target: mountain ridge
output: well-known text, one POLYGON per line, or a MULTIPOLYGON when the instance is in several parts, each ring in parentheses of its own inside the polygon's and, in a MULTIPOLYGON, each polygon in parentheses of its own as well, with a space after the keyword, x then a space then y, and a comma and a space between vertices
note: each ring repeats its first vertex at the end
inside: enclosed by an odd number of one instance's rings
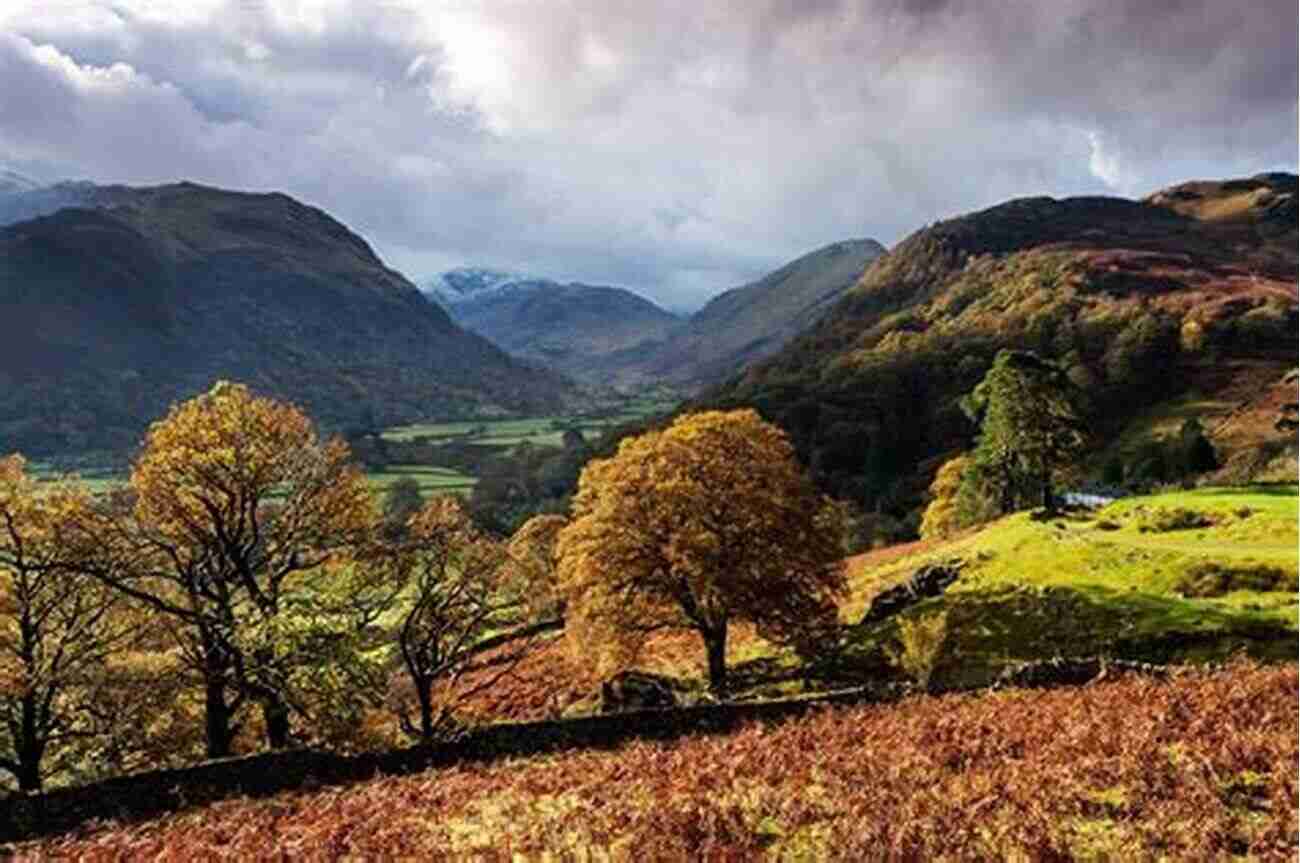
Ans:
POLYGON ((559 369, 593 383, 631 387, 664 383, 687 391, 721 379, 750 361, 769 355, 811 322, 854 282, 865 266, 885 248, 872 239, 837 241, 796 258, 755 281, 718 294, 685 320, 628 289, 561 282, 484 268, 460 268, 426 281, 424 291, 439 298, 455 320, 516 356, 559 369))
MULTIPOLYGON (((940 460, 970 445, 974 431, 956 401, 979 382, 999 348, 1034 350, 1062 363, 1091 401, 1093 427, 1100 440, 1137 440, 1171 431, 1167 423, 1195 417, 1213 428, 1242 392, 1270 386, 1296 364, 1296 175, 1268 174, 1245 179, 1178 184, 1139 201, 1102 197, 1018 199, 946 220, 915 232, 872 263, 834 307, 772 357, 751 365, 700 397, 691 407, 752 405, 783 426, 825 488, 867 506, 903 513, 914 509, 940 460)), ((1230 462, 1256 447, 1280 445, 1271 429, 1263 426, 1215 442, 1230 462)), ((1133 454, 1111 449, 1108 455, 1132 467, 1133 454)))
POLYGON ((366 241, 324 212, 280 193, 231 192, 189 182, 151 187, 115 187, 94 196, 103 206, 69 207, 0 228, 0 299, 13 311, 0 322, 0 382, 10 396, 0 408, 0 448, 33 451, 130 447, 146 425, 176 400, 204 390, 218 377, 237 378, 268 394, 299 402, 328 428, 395 423, 489 411, 546 412, 574 395, 571 385, 550 373, 518 363, 481 337, 463 330, 398 272, 384 265, 366 241))
POLYGON ((842 293, 850 288, 870 262, 885 252, 885 247, 873 239, 862 238, 835 242, 806 253, 754 281, 725 291, 711 299, 649 357, 633 363, 633 373, 691 388, 718 381, 745 365, 770 355, 817 319, 842 293))

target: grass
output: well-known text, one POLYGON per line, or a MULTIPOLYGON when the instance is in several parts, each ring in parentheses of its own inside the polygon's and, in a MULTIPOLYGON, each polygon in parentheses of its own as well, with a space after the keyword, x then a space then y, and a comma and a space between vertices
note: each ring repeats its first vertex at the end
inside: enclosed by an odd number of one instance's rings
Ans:
MULTIPOLYGON (((390 465, 386 470, 366 472, 366 478, 374 492, 381 493, 400 479, 408 477, 415 479, 425 497, 435 494, 456 493, 467 494, 477 482, 476 478, 447 468, 423 465, 399 465, 390 465)), ((97 474, 79 476, 80 481, 84 483, 92 494, 100 495, 115 487, 125 484, 128 478, 126 473, 105 472, 97 474)), ((55 470, 38 466, 30 472, 39 480, 53 482, 63 475, 55 470)))
POLYGON ((374 492, 381 493, 400 479, 410 478, 415 480, 421 492, 426 498, 430 495, 452 493, 468 493, 477 481, 474 477, 447 468, 424 465, 412 465, 394 464, 381 471, 367 472, 366 477, 374 492))
POLYGON ((950 636, 944 661, 949 679, 986 677, 1009 662, 1063 655, 1100 654, 1155 661, 1220 660, 1239 650, 1270 659, 1295 658, 1297 641, 1297 594, 1292 590, 1252 590, 1250 584, 1294 585, 1287 576, 1299 567, 1297 489, 1292 485, 1230 489, 1200 489, 1122 500, 1099 512, 1074 514, 1043 521, 1021 512, 951 542, 925 544, 916 553, 882 561, 867 555, 851 574, 852 597, 842 615, 851 628, 851 651, 863 662, 888 650, 899 634, 896 620, 869 627, 851 627, 879 591, 903 579, 923 563, 959 558, 966 564, 961 576, 943 597, 922 602, 903 616, 947 611, 950 636), (1263 579, 1259 573, 1276 573, 1277 578, 1263 579))
MULTIPOLYGON (((650 390, 639 394, 622 396, 585 413, 507 419, 487 418, 449 422, 413 424, 386 429, 382 434, 386 440, 407 442, 423 438, 436 445, 458 442, 499 449, 503 454, 524 444, 561 448, 565 429, 578 429, 589 442, 594 442, 606 429, 671 410, 678 402, 671 390, 650 390)), ((112 464, 98 453, 89 453, 58 463, 36 460, 27 463, 28 472, 40 481, 53 481, 66 476, 76 476, 96 496, 128 482, 128 468, 120 462, 112 464)), ((424 497, 447 493, 468 494, 477 482, 477 477, 446 467, 401 463, 388 465, 386 469, 367 472, 366 477, 373 491, 380 494, 400 478, 409 477, 416 480, 424 497)))
MULTIPOLYGON (((1296 485, 1196 490, 1121 500, 1105 510, 1040 522, 1022 512, 947 542, 928 540, 881 549, 850 560, 850 591, 840 610, 846 651, 841 661, 808 677, 797 656, 760 637, 750 624, 733 625, 727 646, 732 698, 770 697, 853 684, 882 675, 902 675, 888 657, 899 652, 900 623, 946 612, 947 635, 933 676, 936 685, 985 684, 1009 664, 1054 657, 1102 655, 1162 663, 1222 661, 1241 651, 1266 660, 1294 659, 1297 648, 1297 595, 1294 589, 1258 590, 1260 584, 1293 586, 1299 560, 1296 485), (869 626, 856 625, 876 594, 910 576, 922 564, 957 559, 966 561, 960 577, 944 596, 920 603, 897 618, 869 626), (1214 521, 1206 528, 1143 533, 1140 527, 1152 512, 1182 508, 1214 521)), ((521 720, 591 712, 597 684, 583 660, 572 656, 557 638, 523 663, 509 685, 475 703, 474 715, 483 720, 521 720)), ((700 637, 688 632, 655 634, 635 664, 639 668, 675 678, 687 693, 703 690, 705 667, 700 637)))
POLYGON ((18 860, 373 859, 592 860, 1066 860, 1146 860, 1294 859, 1296 851, 1297 669, 1238 663, 1217 672, 1179 673, 1164 681, 1128 675, 1073 689, 912 698, 897 704, 823 710, 776 724, 749 723, 732 733, 507 759, 257 800, 235 799, 135 825, 94 824, 81 833, 22 845, 13 849, 18 860))
POLYGON ((527 418, 485 419, 439 423, 420 423, 390 428, 383 432, 383 438, 394 441, 410 441, 425 437, 436 444, 455 441, 508 448, 524 443, 545 446, 561 446, 564 429, 576 428, 590 440, 609 428, 671 410, 677 401, 665 394, 653 394, 626 398, 618 403, 593 412, 527 418))

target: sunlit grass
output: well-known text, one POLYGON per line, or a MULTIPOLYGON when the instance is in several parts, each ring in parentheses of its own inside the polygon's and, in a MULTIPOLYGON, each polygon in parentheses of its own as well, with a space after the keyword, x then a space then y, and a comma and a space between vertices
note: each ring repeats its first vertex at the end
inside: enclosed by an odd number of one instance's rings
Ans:
MULTIPOLYGON (((1272 659, 1296 655, 1297 597, 1295 592, 1232 590, 1215 597, 1191 598, 1182 594, 1196 568, 1209 564, 1233 570, 1265 567, 1284 575, 1300 566, 1297 537, 1297 493, 1293 485, 1234 489, 1199 489, 1123 500, 1099 512, 1036 521, 1029 512, 1012 515, 973 534, 851 574, 851 598, 842 612, 846 623, 858 620, 878 591, 901 580, 925 563, 958 558, 966 562, 960 578, 943 597, 926 601, 906 614, 947 610, 951 637, 946 660, 953 675, 979 674, 1000 663, 1060 655, 1107 654, 1157 660, 1220 659, 1239 649, 1272 659), (1170 516, 1190 512, 1209 523, 1189 529, 1153 530, 1151 526, 1177 522, 1170 516)), ((875 651, 896 635, 897 623, 889 621, 856 633, 859 649, 875 651)))

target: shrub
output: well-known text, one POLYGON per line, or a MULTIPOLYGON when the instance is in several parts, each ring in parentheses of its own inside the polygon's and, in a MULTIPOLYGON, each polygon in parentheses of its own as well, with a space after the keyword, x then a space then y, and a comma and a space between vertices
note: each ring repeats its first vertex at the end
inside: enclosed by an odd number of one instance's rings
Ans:
POLYGON ((945 462, 938 470, 930 488, 932 499, 924 512, 920 527, 920 536, 927 539, 949 535, 968 522, 963 519, 958 503, 958 497, 962 483, 963 475, 970 465, 970 456, 960 455, 945 462))
POLYGON ((928 615, 899 619, 899 649, 886 648, 892 663, 910 676, 924 689, 928 689, 934 672, 942 653, 947 637, 947 612, 935 612, 928 615))
POLYGON ((1246 590, 1257 592, 1300 592, 1300 581, 1295 570, 1272 565, 1247 562, 1236 564, 1226 564, 1215 562, 1203 562, 1190 567, 1179 581, 1177 590, 1185 596, 1193 598, 1207 598, 1220 597, 1236 591, 1246 590))
POLYGON ((1212 516, 1202 511, 1178 507, 1169 507, 1154 506, 1150 507, 1142 507, 1134 511, 1136 527, 1142 533, 1159 533, 1209 527, 1217 522, 1212 516))

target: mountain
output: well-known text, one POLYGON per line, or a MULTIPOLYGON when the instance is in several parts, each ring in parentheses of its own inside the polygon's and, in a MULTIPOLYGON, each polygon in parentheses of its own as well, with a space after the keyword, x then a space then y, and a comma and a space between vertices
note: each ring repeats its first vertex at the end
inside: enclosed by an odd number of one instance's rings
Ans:
POLYGON ((805 255, 754 282, 719 294, 685 321, 626 289, 568 284, 484 269, 454 270, 429 283, 424 290, 444 305, 456 321, 511 353, 593 382, 627 385, 662 384, 688 390, 715 383, 749 363, 775 353, 793 336, 809 326, 854 284, 867 265, 885 250, 875 240, 861 239, 834 243, 805 255))
POLYGON ((688 322, 649 355, 633 359, 624 373, 688 388, 719 381, 746 365, 775 353, 794 336, 810 326, 853 286, 869 263, 885 252, 885 248, 871 238, 836 242, 798 258, 754 282, 719 294, 691 317, 688 322))
POLYGON ((40 184, 21 174, 10 169, 0 167, 0 198, 33 190, 38 188, 40 184))
POLYGON ((751 405, 784 427, 825 488, 860 502, 905 512, 918 503, 941 458, 970 446, 975 432, 956 402, 979 382, 1000 348, 1031 349, 1062 363, 1087 396, 1098 457, 1128 469, 1140 447, 1194 417, 1208 430, 1220 456, 1231 464, 1256 463, 1294 446, 1294 436, 1275 430, 1276 406, 1264 405, 1251 413, 1268 421, 1228 422, 1252 395, 1274 387, 1297 362, 1297 180, 1294 174, 1264 174, 1245 179, 1183 183, 1138 201, 1101 197, 1020 199, 919 230, 868 267, 856 285, 811 327, 774 356, 756 364, 700 398, 693 407, 751 405))
POLYGON ((536 279, 518 274, 483 268, 464 267, 445 272, 433 278, 421 289, 424 293, 445 306, 478 300, 498 291, 522 286, 527 289, 552 283, 547 280, 536 279))
POLYGON ((682 321, 631 291, 622 288, 560 282, 483 269, 465 268, 444 273, 423 289, 442 304, 457 323, 481 335, 513 355, 597 384, 609 383, 611 371, 619 366, 623 357, 644 352, 661 343, 682 321))
MULTIPOLYGON (((8 192, 0 188, 0 227, 54 213, 63 208, 77 206, 98 208, 116 206, 129 200, 137 192, 129 186, 103 186, 84 181, 65 181, 48 185, 40 185, 30 181, 14 181, 8 188, 8 192)), ((5 181, 0 177, 0 187, 5 181)))
POLYGON ((263 392, 298 402, 328 428, 402 422, 488 410, 541 411, 555 409, 573 390, 554 374, 521 365, 480 337, 464 331, 397 272, 384 266, 365 241, 327 214, 280 194, 247 194, 183 183, 147 188, 74 186, 97 206, 69 207, 0 229, 0 387, 0 452, 18 448, 32 453, 128 447, 174 401, 205 390, 219 377, 241 380, 263 392))

